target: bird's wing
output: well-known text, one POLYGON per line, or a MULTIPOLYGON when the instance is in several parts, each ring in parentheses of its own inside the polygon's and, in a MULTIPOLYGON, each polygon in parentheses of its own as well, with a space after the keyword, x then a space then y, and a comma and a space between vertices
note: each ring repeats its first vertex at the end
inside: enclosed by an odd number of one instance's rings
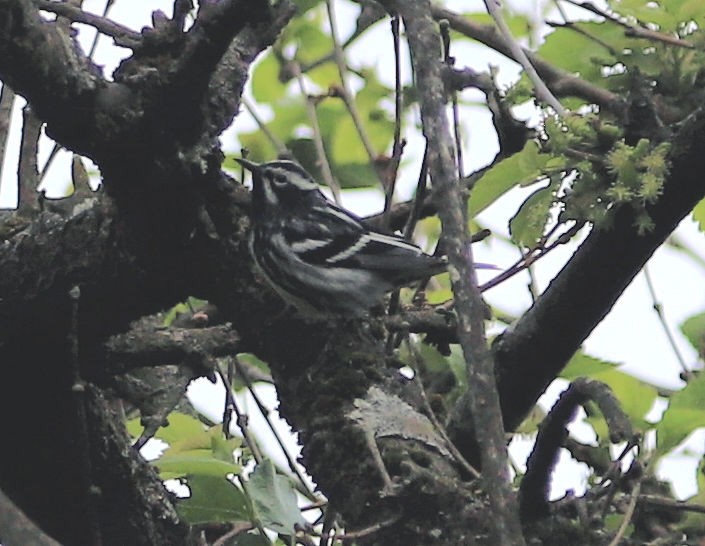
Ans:
POLYGON ((426 274, 432 274, 442 271, 444 267, 442 260, 425 254, 415 245, 395 235, 388 235, 372 231, 363 226, 358 218, 344 210, 327 203, 327 206, 315 207, 308 212, 305 218, 298 217, 287 223, 287 239, 293 250, 302 261, 313 264, 332 267, 355 268, 373 270, 391 278, 413 279, 426 274))

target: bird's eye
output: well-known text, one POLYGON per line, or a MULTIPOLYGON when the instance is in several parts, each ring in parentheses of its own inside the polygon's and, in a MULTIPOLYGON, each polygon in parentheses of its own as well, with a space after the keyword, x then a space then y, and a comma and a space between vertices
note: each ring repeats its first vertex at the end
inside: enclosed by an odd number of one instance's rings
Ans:
POLYGON ((274 174, 272 178, 273 183, 278 186, 285 186, 287 183, 287 177, 282 174, 274 174))

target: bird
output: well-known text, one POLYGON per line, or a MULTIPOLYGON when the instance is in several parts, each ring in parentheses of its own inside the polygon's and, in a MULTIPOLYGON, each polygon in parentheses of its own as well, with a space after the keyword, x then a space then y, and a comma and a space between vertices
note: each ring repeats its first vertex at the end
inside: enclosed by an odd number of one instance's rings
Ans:
POLYGON ((259 164, 239 157, 238 162, 252 174, 252 226, 249 247, 256 266, 275 291, 302 314, 309 317, 364 317, 391 290, 445 271, 447 265, 446 258, 427 254, 414 244, 397 235, 377 232, 364 225, 359 217, 330 201, 320 190, 319 185, 309 173, 297 163, 289 160, 278 160, 259 164))

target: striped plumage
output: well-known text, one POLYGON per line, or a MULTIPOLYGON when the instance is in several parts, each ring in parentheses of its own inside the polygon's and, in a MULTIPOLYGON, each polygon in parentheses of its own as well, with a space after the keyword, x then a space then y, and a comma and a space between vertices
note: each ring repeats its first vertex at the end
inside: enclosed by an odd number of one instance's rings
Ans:
POLYGON ((318 185, 302 167, 292 161, 275 161, 259 165, 240 158, 239 163, 252 172, 253 186, 252 233, 249 245, 255 262, 274 289, 287 301, 307 315, 331 315, 357 317, 363 315, 382 298, 384 294, 394 288, 443 271, 445 267, 444 260, 425 254, 416 246, 399 237, 372 231, 365 227, 356 216, 330 202, 320 191, 318 185))

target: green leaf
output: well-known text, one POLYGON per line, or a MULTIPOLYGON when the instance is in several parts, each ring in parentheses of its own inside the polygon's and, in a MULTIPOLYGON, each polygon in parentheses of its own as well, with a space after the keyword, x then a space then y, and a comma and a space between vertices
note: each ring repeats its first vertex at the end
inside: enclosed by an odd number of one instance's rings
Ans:
POLYGON ((705 313, 701 313, 688 318, 680 327, 681 330, 690 343, 698 352, 701 355, 705 354, 705 313))
POLYGON ((705 426, 705 375, 699 374, 681 390, 671 396, 669 400, 669 405, 663 416, 662 420, 657 424, 657 452, 662 455, 678 445, 692 432, 697 428, 705 426))
POLYGON ((542 171, 552 155, 541 153, 537 144, 529 140, 521 151, 501 161, 488 170, 477 182, 472 189, 468 203, 469 217, 474 217, 508 191, 518 185, 527 185, 542 177, 542 171))
POLYGON ((174 455, 166 454, 161 457, 155 464, 158 468, 163 479, 177 478, 188 476, 210 476, 223 478, 229 474, 239 474, 242 469, 240 465, 215 458, 211 450, 207 450, 197 449, 198 450, 185 451, 174 455))
POLYGON ((289 478, 276 473, 274 466, 270 460, 265 460, 256 467, 247 483, 246 490, 252 501, 255 514, 265 527, 276 532, 290 535, 294 534, 296 527, 306 527, 306 522, 302 517, 297 505, 297 498, 293 484, 289 478))
MULTIPOLYGON (((503 17, 511 33, 514 38, 528 38, 531 29, 533 25, 531 21, 526 15, 515 13, 507 13, 507 10, 502 10, 505 12, 503 17)), ((486 12, 467 12, 462 14, 463 17, 474 21, 481 24, 490 25, 494 26, 494 21, 490 15, 486 12)), ((463 35, 457 34, 457 38, 468 38, 463 35)))
POLYGON ((592 378, 597 374, 612 370, 618 365, 614 363, 602 360, 588 355, 581 351, 577 351, 559 375, 566 380, 571 381, 580 377, 585 377, 592 378))
POLYGON ((139 438, 143 432, 144 428, 141 423, 139 417, 138 417, 127 420, 125 424, 128 434, 133 438, 139 438))
POLYGON ((200 475, 188 477, 186 483, 190 490, 189 498, 178 500, 176 506, 178 514, 191 524, 218 522, 248 521, 253 518, 248 508, 247 499, 241 490, 223 476, 200 475))
POLYGON ((601 68, 606 65, 610 66, 616 63, 617 59, 611 49, 615 52, 620 52, 628 46, 629 42, 625 37, 623 28, 610 22, 577 22, 568 27, 558 28, 548 35, 537 52, 540 57, 571 73, 577 73, 589 81, 599 81, 601 77, 601 68))
POLYGON ((697 203, 692 212, 693 219, 698 222, 698 226, 701 232, 705 233, 705 199, 703 199, 697 203))
POLYGON ((285 95, 286 89, 286 85, 279 80, 281 66, 275 55, 271 51, 260 61, 256 65, 252 73, 251 80, 253 97, 256 101, 264 103, 277 101, 285 95))
POLYGON ((554 197, 554 187, 552 183, 547 186, 539 189, 534 192, 524 201, 519 210, 509 222, 510 235, 514 242, 525 247, 531 247, 537 242, 544 233, 546 223, 550 216, 550 210, 554 197))
POLYGON ((205 426, 199 420, 192 416, 178 412, 172 412, 168 418, 168 426, 160 428, 157 432, 155 436, 172 446, 178 442, 194 436, 205 434, 205 426))

